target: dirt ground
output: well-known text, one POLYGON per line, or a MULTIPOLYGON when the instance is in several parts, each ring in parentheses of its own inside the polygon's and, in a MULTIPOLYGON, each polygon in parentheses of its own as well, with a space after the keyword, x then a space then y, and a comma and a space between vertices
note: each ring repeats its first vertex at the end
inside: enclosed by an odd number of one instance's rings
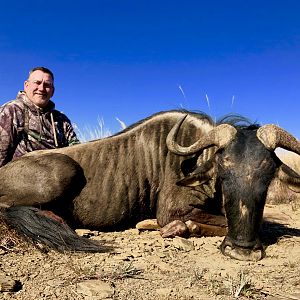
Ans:
POLYGON ((38 249, 23 242, 17 242, 8 237, 2 238, 0 246, 0 276, 8 276, 17 281, 16 292, 0 292, 0 299, 118 299, 122 300, 141 299, 185 299, 300 299, 300 209, 296 208, 290 204, 267 205, 265 212, 267 217, 271 215, 279 222, 263 226, 262 238, 266 248, 266 257, 259 262, 241 262, 223 256, 217 248, 223 239, 219 237, 207 238, 188 238, 162 239, 157 231, 140 231, 136 228, 120 232, 112 232, 106 233, 84 230, 78 231, 79 233, 104 242, 115 247, 113 251, 109 253, 86 254, 80 253, 60 253, 38 249))

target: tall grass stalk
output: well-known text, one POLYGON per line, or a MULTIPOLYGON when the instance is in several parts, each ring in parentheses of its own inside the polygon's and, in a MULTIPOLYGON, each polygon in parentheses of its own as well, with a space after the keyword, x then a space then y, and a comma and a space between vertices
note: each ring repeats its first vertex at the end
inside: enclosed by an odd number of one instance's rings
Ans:
MULTIPOLYGON (((107 128, 106 129, 105 123, 103 118, 98 117, 97 119, 97 123, 95 126, 87 125, 86 125, 81 128, 79 128, 75 122, 73 125, 74 129, 80 142, 86 142, 111 136, 113 132, 107 128)), ((126 128, 126 124, 118 118, 115 119, 119 122, 121 128, 120 129, 122 130, 126 128)))

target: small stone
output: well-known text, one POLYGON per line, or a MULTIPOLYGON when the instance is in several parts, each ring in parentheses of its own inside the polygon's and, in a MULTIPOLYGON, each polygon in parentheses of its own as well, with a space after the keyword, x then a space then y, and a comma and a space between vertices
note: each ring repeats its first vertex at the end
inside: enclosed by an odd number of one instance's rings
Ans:
POLYGON ((128 261, 132 259, 133 257, 134 256, 130 253, 121 253, 119 254, 114 256, 114 259, 122 261, 128 261))
POLYGON ((21 286, 20 287, 20 282, 19 282, 4 274, 0 274, 0 292, 10 292, 19 290, 21 286))
POLYGON ((173 290, 172 288, 158 288, 160 289, 156 289, 156 293, 160 296, 167 297, 165 296, 170 296, 173 290))
POLYGON ((78 234, 77 235, 84 237, 90 237, 94 235, 94 234, 91 230, 85 229, 77 229, 74 231, 78 234))
POLYGON ((298 289, 294 291, 292 292, 294 293, 288 294, 286 295, 288 299, 300 300, 300 290, 298 289))
POLYGON ((190 251, 195 249, 193 242, 183 238, 179 237, 175 237, 172 241, 173 246, 178 249, 181 250, 186 251, 190 251))
POLYGON ((97 299, 104 299, 112 297, 114 294, 114 289, 112 285, 106 282, 99 280, 87 280, 77 284, 77 292, 86 296, 91 296, 89 297, 97 296, 97 299))
POLYGON ((156 219, 148 219, 137 223, 136 226, 137 229, 140 230, 156 230, 160 229, 160 226, 158 224, 156 219))
POLYGON ((173 266, 170 265, 170 264, 160 261, 159 260, 156 264, 156 266, 160 271, 164 272, 169 273, 173 272, 173 266))

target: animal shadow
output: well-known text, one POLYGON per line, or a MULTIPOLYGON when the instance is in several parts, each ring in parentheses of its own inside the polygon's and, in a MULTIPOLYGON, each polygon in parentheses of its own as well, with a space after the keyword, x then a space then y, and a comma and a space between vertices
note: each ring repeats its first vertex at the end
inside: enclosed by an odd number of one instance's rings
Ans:
POLYGON ((266 221, 262 224, 262 225, 260 233, 261 242, 266 246, 273 245, 271 244, 276 244, 279 240, 280 238, 285 237, 285 238, 300 237, 300 229, 294 228, 290 228, 282 224, 274 222, 266 221))

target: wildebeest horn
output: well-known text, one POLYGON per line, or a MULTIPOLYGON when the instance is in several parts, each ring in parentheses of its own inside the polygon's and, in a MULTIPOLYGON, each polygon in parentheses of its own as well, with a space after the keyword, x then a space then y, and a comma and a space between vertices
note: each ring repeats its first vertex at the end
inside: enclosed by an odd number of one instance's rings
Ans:
POLYGON ((225 148, 234 138, 236 134, 236 129, 232 126, 228 124, 223 124, 219 125, 210 131, 205 135, 204 135, 197 141, 193 144, 186 147, 182 146, 175 142, 180 127, 188 115, 185 115, 171 130, 168 135, 166 141, 168 149, 172 152, 179 155, 191 155, 196 153, 201 150, 210 146, 216 146, 219 148, 225 148))
POLYGON ((284 164, 282 164, 278 169, 277 173, 277 177, 281 180, 280 181, 284 182, 289 189, 297 193, 299 193, 300 191, 300 175, 288 166, 284 164))
POLYGON ((300 154, 300 142, 293 136, 289 133, 283 129, 275 125, 271 124, 268 124, 261 127, 257 130, 257 136, 260 141, 265 145, 267 149, 273 151, 278 147, 300 154))

